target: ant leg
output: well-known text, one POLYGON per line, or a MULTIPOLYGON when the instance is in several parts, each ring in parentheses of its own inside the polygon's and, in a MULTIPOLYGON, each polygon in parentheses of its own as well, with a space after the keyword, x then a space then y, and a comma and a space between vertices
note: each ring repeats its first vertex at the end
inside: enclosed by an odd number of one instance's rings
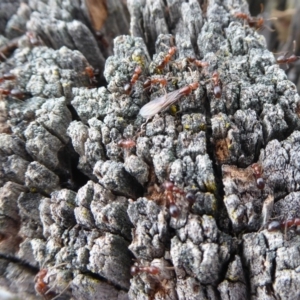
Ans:
POLYGON ((58 295, 51 299, 52 300, 54 300, 61 296, 70 286, 72 281, 70 281, 67 285, 63 290, 63 291, 58 294, 58 295))
POLYGON ((3 59, 4 61, 8 59, 7 58, 0 50, 0 55, 3 59))
POLYGON ((150 119, 149 117, 147 120, 146 118, 146 121, 141 125, 140 130, 141 132, 143 129, 143 127, 147 124, 150 119))

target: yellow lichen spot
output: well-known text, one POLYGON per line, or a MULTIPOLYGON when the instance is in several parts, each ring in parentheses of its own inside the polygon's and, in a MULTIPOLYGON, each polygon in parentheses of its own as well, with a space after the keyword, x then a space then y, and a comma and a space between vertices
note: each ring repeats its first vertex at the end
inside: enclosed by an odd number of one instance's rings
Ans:
POLYGON ((233 276, 233 274, 229 274, 229 276, 227 278, 232 282, 238 281, 239 280, 239 276, 233 276))
POLYGON ((60 75, 58 70, 56 69, 52 71, 52 74, 57 76, 60 75))
POLYGON ((175 115, 178 111, 177 106, 175 105, 171 105, 170 107, 170 111, 172 115, 175 115))
POLYGON ((201 123, 199 127, 200 131, 206 131, 206 127, 207 128, 205 123, 201 123))
POLYGON ((236 223, 239 219, 238 215, 234 212, 233 211, 230 215, 230 219, 233 221, 236 221, 236 223))
POLYGON ((205 187, 208 192, 215 193, 217 188, 216 189, 216 185, 214 181, 209 181, 204 183, 205 187))
POLYGON ((187 124, 185 124, 184 127, 185 130, 189 130, 190 128, 191 127, 187 124))
POLYGON ((143 57, 139 55, 136 55, 132 54, 132 57, 131 57, 133 61, 137 63, 141 66, 143 67, 145 66, 145 62, 143 57))
POLYGON ((172 81, 172 85, 177 85, 178 81, 177 79, 173 79, 172 81))
POLYGON ((33 187, 34 188, 30 188, 30 192, 32 193, 36 193, 37 191, 37 189, 33 187))
POLYGON ((231 124, 230 123, 226 123, 225 126, 226 129, 230 128, 231 124))
POLYGON ((70 85, 70 83, 64 82, 63 81, 62 85, 64 88, 67 87, 71 86, 70 85))

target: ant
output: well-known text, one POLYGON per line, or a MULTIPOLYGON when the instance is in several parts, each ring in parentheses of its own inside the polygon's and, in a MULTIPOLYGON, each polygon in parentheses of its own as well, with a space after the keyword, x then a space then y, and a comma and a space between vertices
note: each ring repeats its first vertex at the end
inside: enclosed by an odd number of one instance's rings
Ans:
MULTIPOLYGON (((234 16, 240 19, 242 19, 246 21, 248 23, 249 27, 257 29, 261 29, 264 25, 264 19, 261 17, 253 17, 245 13, 244 13, 238 12, 240 13, 235 13, 234 16)), ((264 9, 264 5, 262 3, 261 6, 261 10, 260 14, 262 13, 264 9)), ((277 20, 277 18, 270 18, 272 19, 267 19, 270 20, 277 20)), ((270 28, 267 28, 272 31, 274 31, 270 28)))
POLYGON ((188 59, 187 57, 188 62, 195 64, 197 67, 203 68, 208 66, 209 64, 208 62, 200 61, 202 60, 197 60, 194 58, 189 57, 188 59))
POLYGON ((135 276, 141 273, 147 273, 151 275, 156 275, 160 274, 160 269, 158 267, 152 266, 139 266, 136 264, 131 267, 130 272, 132 276, 135 276))
MULTIPOLYGON (((60 294, 56 295, 56 293, 50 290, 53 289, 49 287, 49 282, 47 282, 46 283, 45 278, 47 275, 49 270, 56 268, 63 265, 66 265, 66 263, 61 263, 61 264, 51 267, 47 269, 46 268, 42 268, 37 274, 35 277, 35 288, 36 292, 43 296, 46 299, 53 300, 58 298, 69 286, 69 283, 66 287, 60 294)), ((48 281, 50 276, 52 276, 53 275, 49 275, 48 280, 46 281, 48 281)))
POLYGON ((260 29, 264 24, 264 19, 261 17, 254 17, 247 15, 249 14, 241 13, 235 13, 235 17, 245 20, 251 28, 260 29))
MULTIPOLYGON (((16 88, 14 88, 11 90, 4 88, 0 88, 0 95, 4 95, 8 96, 9 95, 20 100, 22 100, 24 97, 24 93, 20 90, 16 88)), ((4 74, 0 77, 0 83, 5 82, 3 81, 15 80, 17 76, 9 72, 4 74)))
POLYGON ((44 280, 48 272, 48 270, 46 269, 41 269, 37 274, 35 278, 35 288, 36 292, 43 296, 46 299, 50 299, 56 296, 57 295, 52 292, 46 293, 48 292, 50 288, 46 282, 44 280))
POLYGON ((175 218, 176 218, 179 216, 180 212, 180 210, 178 206, 176 205, 173 192, 176 193, 183 194, 184 192, 177 187, 171 182, 169 181, 165 181, 162 186, 165 190, 165 194, 167 201, 168 199, 169 207, 169 211, 171 216, 175 218))
POLYGON ((167 64, 168 64, 171 59, 175 54, 177 49, 174 45, 173 47, 170 48, 164 58, 160 64, 155 67, 160 71, 164 69, 167 64))
POLYGON ((20 100, 21 100, 23 99, 25 95, 24 94, 21 90, 17 89, 16 90, 15 88, 11 90, 10 93, 11 96, 20 100))
POLYGON ((165 87, 167 84, 167 79, 163 78, 148 78, 148 79, 144 81, 143 86, 145 89, 150 87, 154 84, 159 84, 163 87, 165 87))
POLYGON ((0 88, 0 95, 10 95, 10 90, 2 88, 0 88))
POLYGON ((122 140, 118 141, 117 145, 120 147, 121 147, 125 149, 130 149, 136 146, 136 144, 134 140, 130 139, 120 139, 122 140))
POLYGON ((190 192, 186 193, 181 189, 176 186, 170 181, 165 181, 162 186, 165 191, 165 196, 169 204, 169 211, 170 215, 174 218, 178 218, 178 217, 180 213, 180 209, 176 203, 175 199, 179 196, 184 196, 188 203, 190 208, 195 202, 196 200, 194 193, 190 192))
POLYGON ((221 97, 222 93, 222 84, 220 79, 219 74, 216 70, 215 73, 214 71, 212 75, 213 87, 213 92, 215 97, 219 99, 221 97))
POLYGON ((293 54, 291 56, 287 57, 285 53, 284 55, 279 56, 276 60, 277 63, 280 64, 287 64, 295 62, 300 58, 300 56, 297 56, 293 54))
MULTIPOLYGON (((287 53, 283 54, 285 55, 280 55, 276 60, 277 64, 287 64, 295 62, 300 58, 300 56, 295 56, 297 55, 293 54, 288 57, 287 58, 287 53)), ((293 42, 294 46, 293 52, 295 52, 296 45, 295 41, 293 42)))
POLYGON ((154 99, 146 104, 140 109, 139 114, 144 118, 148 119, 152 117, 156 114, 160 112, 176 102, 182 97, 184 96, 188 96, 191 92, 199 87, 199 83, 197 82, 193 82, 195 83, 190 84, 179 89, 166 94, 154 99))
POLYGON ((22 100, 24 97, 24 93, 21 91, 17 89, 7 90, 9 89, 0 88, 0 95, 7 95, 5 96, 9 95, 14 98, 16 98, 20 100, 22 100))
POLYGON ((89 66, 86 67, 84 72, 88 75, 91 86, 93 86, 93 84, 97 84, 97 80, 95 76, 98 75, 98 71, 95 71, 93 67, 89 66))
POLYGON ((9 72, 4 74, 0 77, 0 83, 5 81, 8 80, 15 80, 16 78, 17 77, 13 74, 9 72))
POLYGON ((263 180, 262 175, 262 166, 257 163, 255 163, 251 165, 252 171, 253 169, 253 174, 256 180, 256 184, 258 189, 263 190, 265 186, 264 178, 263 180))
POLYGON ((130 83, 128 83, 124 86, 124 90, 127 95, 129 95, 131 92, 133 85, 135 84, 139 77, 142 72, 142 70, 140 66, 136 66, 136 67, 130 81, 130 83))
MULTIPOLYGON (((150 266, 144 266, 137 262, 131 267, 130 271, 132 276, 136 276, 142 273, 145 273, 151 276, 151 278, 147 278, 144 282, 149 284, 145 290, 148 295, 149 295, 149 299, 167 299, 166 297, 170 291, 174 289, 173 281, 174 275, 173 271, 174 267, 169 265, 164 259, 154 259, 150 266)), ((175 298, 169 297, 171 300, 175 298)))
POLYGON ((132 276, 135 276, 142 273, 145 273, 156 276, 159 275, 165 276, 168 275, 167 272, 163 272, 166 270, 174 270, 174 267, 169 265, 169 263, 163 259, 154 259, 151 264, 150 266, 142 265, 142 264, 138 259, 131 268, 130 271, 132 276))
POLYGON ((283 229, 288 229, 295 226, 300 226, 300 218, 292 218, 294 219, 289 219, 281 222, 276 220, 269 223, 267 227, 267 230, 270 231, 275 231, 283 229))

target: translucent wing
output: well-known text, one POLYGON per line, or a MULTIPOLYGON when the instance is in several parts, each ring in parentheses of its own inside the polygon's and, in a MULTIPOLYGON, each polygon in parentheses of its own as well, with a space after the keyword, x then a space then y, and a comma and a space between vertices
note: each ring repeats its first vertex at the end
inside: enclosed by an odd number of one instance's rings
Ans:
POLYGON ((148 119, 152 117, 174 103, 179 100, 182 95, 180 92, 180 88, 179 90, 174 91, 167 94, 159 97, 151 101, 146 104, 140 109, 139 113, 143 118, 148 119))

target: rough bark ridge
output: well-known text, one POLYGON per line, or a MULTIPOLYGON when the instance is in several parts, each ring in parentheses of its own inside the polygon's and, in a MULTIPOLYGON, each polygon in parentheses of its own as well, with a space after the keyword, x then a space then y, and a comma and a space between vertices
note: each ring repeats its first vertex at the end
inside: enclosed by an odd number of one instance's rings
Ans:
MULTIPOLYGON (((62 292, 60 299, 199 299, 298 299, 300 239, 295 230, 269 232, 265 228, 271 217, 287 219, 300 217, 298 196, 300 183, 299 148, 300 141, 299 98, 295 86, 275 63, 274 55, 266 50, 265 39, 234 16, 238 12, 249 13, 245 0, 182 1, 178 0, 157 1, 135 0, 126 1, 131 17, 130 29, 133 37, 120 35, 125 28, 112 28, 113 34, 118 36, 114 41, 114 55, 106 59, 104 75, 108 85, 97 89, 88 89, 92 82, 86 67, 103 68, 106 54, 95 38, 80 1, 32 1, 20 6, 15 17, 11 17, 5 28, 6 34, 18 20, 38 37, 43 45, 34 46, 28 35, 18 38, 18 48, 1 66, 2 75, 9 70, 17 78, 1 82, 1 88, 19 87, 26 96, 22 102, 9 95, 3 98, 1 103, 0 166, 0 223, 0 283, 27 299, 35 299, 34 278, 40 269, 48 269, 42 283, 52 290, 43 297, 50 299, 62 292), (178 90, 196 82, 200 85, 171 107, 146 122, 138 113, 141 107, 159 96, 178 90), (257 163, 265 183, 264 189, 258 189, 252 163, 257 163), (157 83, 145 88, 144 81, 149 77, 154 80, 168 79, 164 90, 157 83), (133 148, 120 147, 124 140, 136 142, 133 148), (129 273, 134 259, 138 272, 133 276, 129 273), (176 53, 168 59, 168 51, 176 45, 176 53), (212 81, 213 72, 218 72, 221 81, 212 81), (208 63, 201 68, 194 59, 208 63), (219 98, 215 87, 220 85, 222 93, 219 98), (133 81, 138 66, 142 71, 133 81), (166 181, 171 181, 175 187, 169 188, 166 181)), ((109 16, 120 14, 119 1, 108 1, 109 16)))

